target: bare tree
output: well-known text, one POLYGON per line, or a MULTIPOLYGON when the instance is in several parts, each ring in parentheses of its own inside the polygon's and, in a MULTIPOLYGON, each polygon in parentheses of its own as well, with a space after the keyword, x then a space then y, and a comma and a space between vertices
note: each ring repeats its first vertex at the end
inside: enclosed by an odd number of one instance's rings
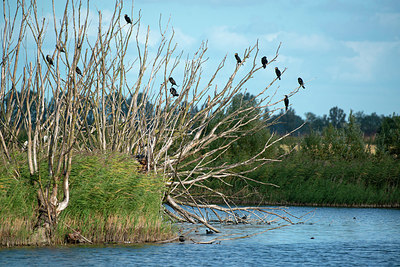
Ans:
MULTIPOLYGON (((213 179, 224 181, 231 177, 254 181, 247 176, 249 172, 279 158, 265 158, 265 153, 272 145, 286 137, 271 138, 249 157, 239 162, 227 162, 217 167, 212 163, 223 156, 233 143, 276 122, 269 119, 274 112, 281 109, 283 99, 273 100, 278 89, 272 89, 276 79, 267 84, 250 100, 255 104, 247 105, 239 96, 244 93, 245 84, 263 68, 259 63, 259 52, 258 43, 248 48, 241 54, 242 62, 238 64, 222 85, 217 83, 216 78, 227 63, 227 57, 223 58, 211 77, 203 77, 203 66, 206 61, 207 43, 203 42, 192 58, 182 59, 183 52, 178 54, 173 32, 168 25, 163 28, 161 16, 159 22, 160 40, 157 48, 150 51, 149 40, 150 28, 145 29, 145 39, 141 40, 143 28, 140 15, 130 24, 125 22, 122 15, 125 11, 122 0, 116 1, 115 8, 108 24, 104 23, 101 11, 98 11, 98 27, 89 25, 89 4, 67 0, 62 18, 56 16, 56 5, 52 0, 53 20, 49 21, 39 15, 36 1, 18 0, 15 10, 10 7, 8 1, 3 1, 4 26, 2 38, 0 143, 3 161, 8 164, 14 160, 10 152, 21 148, 23 144, 18 144, 18 135, 25 130, 27 134, 26 152, 30 172, 39 186, 38 196, 40 207, 39 223, 49 228, 55 224, 59 214, 69 206, 69 178, 71 173, 73 154, 85 151, 116 151, 137 157, 146 172, 153 172, 166 179, 164 202, 172 208, 164 210, 173 218, 194 223, 201 223, 218 232, 204 214, 204 208, 210 209, 217 214, 221 212, 238 221, 235 211, 240 210, 260 212, 280 217, 267 208, 233 207, 229 197, 206 186, 204 182, 213 179), (228 208, 199 202, 190 193, 195 188, 201 188, 219 196, 228 208), (176 75, 179 64, 184 64, 183 77, 172 93, 170 77, 176 75), (40 162, 47 161, 48 179, 39 176, 40 162), (235 110, 226 112, 238 96, 240 101, 235 110), (189 212, 184 206, 196 208, 198 212, 189 212), (97 31, 96 37, 89 37, 88 31, 97 31), (249 166, 245 171, 236 171, 239 166, 249 166), (130 51, 133 45, 136 49, 134 60, 130 51), (259 110, 270 109, 267 117, 259 110), (212 144, 219 141, 222 145, 212 148, 212 144), (247 65, 245 73, 238 71, 247 65), (61 183, 63 191, 61 195, 58 188, 61 183), (53 39, 49 26, 55 31, 53 39), (132 77, 136 74, 137 78, 132 83, 132 77), (263 123, 254 124, 255 120, 263 123)), ((267 66, 276 61, 279 54, 280 44, 267 66)), ((298 87, 293 89, 290 95, 298 93, 298 87)), ((221 222, 226 220, 218 215, 221 222)), ((291 223, 287 217, 281 218, 291 223)))

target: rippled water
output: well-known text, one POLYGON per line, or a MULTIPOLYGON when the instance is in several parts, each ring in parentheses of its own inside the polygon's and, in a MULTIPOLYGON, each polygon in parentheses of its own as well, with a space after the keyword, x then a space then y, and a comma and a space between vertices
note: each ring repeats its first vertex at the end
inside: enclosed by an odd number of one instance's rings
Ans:
MULTIPOLYGON (((317 208, 313 217, 303 224, 299 224, 270 231, 250 238, 228 241, 223 241, 219 244, 203 245, 190 242, 153 245, 109 246, 98 247, 88 246, 49 248, 24 248, 4 249, 0 250, 0 266, 53 266, 57 265, 68 266, 85 266, 89 265, 104 266, 120 266, 131 265, 150 266, 256 266, 281 265, 356 266, 400 266, 400 209, 365 209, 343 208, 317 208)), ((197 241, 204 241, 230 233, 249 234, 256 233, 264 230, 268 226, 252 225, 224 226, 222 234, 206 235, 204 227, 190 237, 197 241)), ((299 216, 313 209, 309 207, 290 207, 289 211, 299 216)))

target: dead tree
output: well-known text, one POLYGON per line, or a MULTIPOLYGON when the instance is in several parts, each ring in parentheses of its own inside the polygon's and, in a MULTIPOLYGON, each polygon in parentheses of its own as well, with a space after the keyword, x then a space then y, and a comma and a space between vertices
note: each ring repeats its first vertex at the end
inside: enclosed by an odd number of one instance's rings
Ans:
MULTIPOLYGON (((224 154, 234 142, 276 122, 268 119, 259 111, 268 107, 271 114, 282 107, 283 99, 275 99, 277 89, 274 84, 275 79, 266 84, 252 100, 256 104, 249 106, 241 103, 238 108, 212 126, 213 119, 224 114, 236 97, 244 93, 246 83, 264 67, 259 64, 258 43, 243 50, 241 64, 234 64, 233 70, 222 85, 215 82, 222 69, 228 67, 227 57, 223 58, 211 77, 203 77, 203 66, 206 61, 207 43, 203 42, 192 58, 182 59, 183 53, 176 53, 177 45, 174 41, 174 31, 167 25, 163 28, 161 16, 159 23, 160 39, 157 48, 150 51, 149 40, 150 28, 141 26, 141 14, 130 24, 126 23, 122 14, 127 13, 121 0, 117 1, 110 21, 106 26, 103 22, 101 10, 98 14, 98 25, 90 25, 88 21, 90 6, 85 3, 85 14, 82 2, 66 1, 63 17, 57 19, 53 0, 53 19, 49 21, 38 14, 37 1, 18 0, 15 11, 11 9, 7 1, 3 1, 4 23, 2 49, 0 104, 1 113, 0 144, 3 162, 7 164, 14 160, 10 151, 20 150, 23 145, 18 143, 18 137, 22 131, 27 131, 26 150, 30 173, 37 183, 42 225, 53 226, 61 212, 69 206, 69 177, 71 172, 73 155, 85 151, 116 151, 142 159, 141 163, 147 165, 143 170, 156 173, 167 181, 163 201, 175 211, 165 211, 175 218, 194 223, 201 223, 216 231, 203 214, 202 209, 207 208, 233 215, 236 208, 224 208, 214 205, 199 204, 191 195, 191 189, 198 188, 208 190, 219 196, 230 207, 229 197, 204 185, 205 180, 216 179, 223 181, 230 177, 250 180, 247 173, 269 162, 280 159, 263 157, 263 153, 286 136, 269 140, 248 158, 236 163, 227 162, 219 166, 213 166, 213 162, 224 154), (179 93, 177 98, 170 94, 169 80, 171 76, 179 77, 179 93), (48 177, 44 178, 37 175, 42 161, 47 161, 48 177), (223 139, 223 145, 210 150, 210 144, 223 139), (197 207, 199 213, 189 212, 181 206, 197 207), (184 73, 178 73, 176 69, 180 64, 184 64, 184 73), (248 127, 255 121, 262 121, 262 126, 248 127), (248 166, 248 170, 237 172, 237 166, 248 166), (201 105, 204 107, 194 114, 189 112, 201 105), (87 35, 89 31, 97 31, 97 37, 87 35), (47 54, 55 65, 48 64, 47 54), (62 195, 57 189, 62 184, 62 195), (50 37, 53 33, 55 37, 54 43, 50 37), (146 38, 141 40, 143 30, 146 38)), ((275 62, 279 54, 280 44, 275 55, 268 64, 275 62)), ((299 86, 290 93, 298 93, 299 86)))

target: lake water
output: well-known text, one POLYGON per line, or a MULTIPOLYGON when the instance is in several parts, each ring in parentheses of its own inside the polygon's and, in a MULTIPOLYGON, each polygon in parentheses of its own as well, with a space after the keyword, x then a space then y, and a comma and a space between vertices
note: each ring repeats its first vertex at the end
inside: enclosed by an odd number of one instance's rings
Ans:
MULTIPOLYGON (((321 208, 317 208, 313 215, 309 214, 306 222, 265 232, 249 238, 225 241, 215 244, 195 244, 189 240, 180 243, 116 246, 68 246, 53 248, 22 248, 0 249, 0 266, 155 266, 291 266, 295 265, 320 266, 400 266, 400 209, 394 209, 321 208)), ((190 237, 196 241, 206 241, 215 238, 224 238, 226 234, 236 234, 243 235, 257 233, 271 227, 278 227, 277 223, 269 225, 234 225, 219 227, 224 233, 209 235, 205 235, 205 228, 200 228, 197 233, 193 231, 190 237)), ((310 207, 288 207, 289 212, 299 216, 315 209, 310 207)))

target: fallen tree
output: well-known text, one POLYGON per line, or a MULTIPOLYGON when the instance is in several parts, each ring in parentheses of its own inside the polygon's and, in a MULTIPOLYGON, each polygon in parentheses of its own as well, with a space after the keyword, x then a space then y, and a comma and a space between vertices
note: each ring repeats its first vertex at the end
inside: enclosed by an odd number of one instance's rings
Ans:
MULTIPOLYGON (((193 223, 202 223, 214 231, 220 232, 204 215, 204 208, 216 213, 222 212, 237 222, 236 211, 253 211, 248 207, 235 207, 229 197, 206 186, 204 182, 213 179, 225 182, 231 177, 255 181, 245 175, 263 165, 281 158, 267 158, 265 151, 291 133, 281 137, 272 136, 249 157, 238 162, 227 162, 217 167, 214 163, 237 141, 275 123, 277 119, 271 120, 271 114, 284 108, 282 98, 275 99, 279 87, 274 87, 277 78, 261 86, 257 95, 244 99, 247 82, 265 68, 260 63, 258 43, 240 53, 241 60, 233 65, 226 55, 210 77, 203 77, 203 69, 206 61, 207 43, 203 42, 191 58, 182 59, 183 52, 178 53, 173 30, 159 22, 160 39, 156 48, 149 46, 150 28, 144 29, 141 23, 141 14, 132 20, 125 17, 123 13, 133 14, 133 10, 126 11, 122 1, 117 1, 109 22, 104 23, 101 11, 98 12, 97 27, 89 23, 89 3, 66 1, 62 17, 52 0, 53 17, 50 21, 38 14, 37 2, 20 0, 11 8, 8 1, 3 1, 3 31, 0 100, 0 137, 2 161, 7 165, 15 161, 13 151, 22 150, 26 153, 31 176, 38 189, 39 212, 37 226, 47 228, 50 235, 60 213, 67 209, 70 199, 69 177, 71 173, 74 154, 90 151, 117 152, 136 157, 142 166, 141 171, 155 173, 167 179, 163 202, 171 208, 165 210, 172 218, 193 223), (191 194, 191 190, 197 187, 205 189, 220 197, 227 207, 198 202, 191 194), (43 160, 47 162, 47 175, 41 176, 40 164, 43 160), (230 75, 220 74, 225 67, 233 70, 230 75), (198 212, 191 212, 185 207, 195 207, 198 212), (183 73, 178 73, 177 68, 184 64, 183 73)), ((269 70, 279 55, 280 44, 274 56, 266 65, 269 70)), ((261 212, 279 217, 267 209, 256 208, 261 212)), ((290 95, 297 93, 300 87, 294 88, 290 95)), ((18 179, 19 172, 16 168, 14 176, 18 179)), ((225 220, 218 214, 220 223, 225 220)), ((280 218, 290 223, 290 218, 280 218)))

